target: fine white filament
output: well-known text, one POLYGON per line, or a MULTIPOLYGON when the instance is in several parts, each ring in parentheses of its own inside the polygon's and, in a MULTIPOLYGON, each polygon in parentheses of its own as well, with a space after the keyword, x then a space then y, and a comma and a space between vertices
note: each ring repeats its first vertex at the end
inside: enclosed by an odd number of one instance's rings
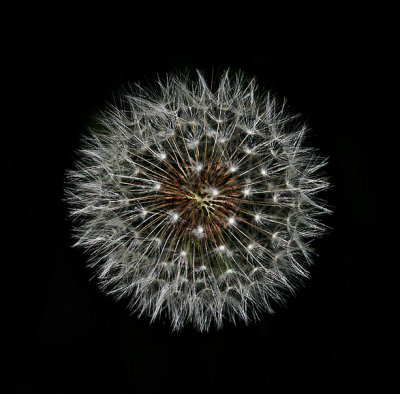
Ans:
POLYGON ((76 244, 89 252, 102 288, 117 297, 128 297, 131 309, 152 318, 163 317, 169 319, 174 330, 179 330, 188 322, 197 329, 206 332, 212 324, 220 328, 225 320, 231 321, 256 319, 261 311, 272 311, 271 301, 283 302, 288 293, 292 293, 307 275, 312 255, 310 241, 324 232, 325 228, 319 221, 320 214, 330 212, 316 195, 329 186, 319 171, 327 162, 311 148, 302 146, 307 127, 268 94, 259 95, 255 81, 246 82, 242 74, 225 71, 213 86, 209 86, 199 71, 193 81, 188 75, 169 76, 154 89, 146 90, 138 86, 125 92, 99 116, 99 126, 84 139, 75 168, 67 173, 67 199, 75 225, 76 244))

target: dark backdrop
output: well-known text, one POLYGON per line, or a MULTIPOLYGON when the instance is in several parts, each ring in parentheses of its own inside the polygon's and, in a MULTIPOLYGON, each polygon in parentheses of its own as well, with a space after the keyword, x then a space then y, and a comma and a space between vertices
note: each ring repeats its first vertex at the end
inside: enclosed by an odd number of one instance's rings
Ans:
MULTIPOLYGON (((283 3, 279 6, 243 4, 226 8, 199 2, 182 4, 135 4, 122 9, 115 5, 71 8, 38 6, 18 7, 4 17, 8 21, 6 47, 10 72, 3 77, 14 87, 8 98, 12 108, 11 145, 3 147, 10 156, 5 172, 13 171, 9 202, 18 202, 17 215, 13 215, 14 258, 6 260, 13 277, 4 276, 9 304, 7 323, 13 332, 4 342, 13 346, 7 364, 10 368, 7 392, 118 392, 157 393, 170 388, 177 392, 210 392, 217 388, 222 392, 242 388, 247 392, 278 392, 309 387, 325 392, 334 387, 343 392, 350 387, 366 388, 375 381, 384 386, 395 372, 394 345, 378 334, 376 328, 387 325, 386 318, 392 307, 376 296, 376 289, 385 283, 389 270, 377 257, 376 236, 379 231, 375 220, 379 198, 376 191, 380 178, 376 164, 380 136, 390 132, 374 119, 378 107, 381 120, 394 110, 391 82, 386 76, 393 70, 395 42, 392 38, 393 26, 387 18, 395 11, 365 5, 294 6, 283 3), (306 285, 272 316, 264 315, 259 323, 234 326, 227 324, 223 330, 200 334, 189 328, 178 334, 170 333, 169 326, 160 322, 149 325, 148 319, 129 315, 123 301, 115 302, 99 292, 82 252, 71 248, 70 225, 66 218, 66 205, 62 202, 64 173, 72 164, 72 154, 92 117, 123 83, 145 81, 170 71, 198 68, 208 73, 228 66, 256 76, 261 86, 287 98, 291 112, 301 113, 313 130, 312 141, 330 160, 326 169, 334 186, 326 195, 335 213, 327 221, 332 229, 328 235, 314 243, 318 255, 306 285), (385 375, 377 373, 379 366, 384 366, 385 375)), ((385 300, 394 299, 396 290, 388 286, 385 290, 385 300)))

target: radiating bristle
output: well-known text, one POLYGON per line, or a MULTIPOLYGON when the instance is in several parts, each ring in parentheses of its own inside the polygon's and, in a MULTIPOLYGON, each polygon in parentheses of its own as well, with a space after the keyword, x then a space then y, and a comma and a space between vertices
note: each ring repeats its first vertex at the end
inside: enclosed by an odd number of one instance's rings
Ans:
POLYGON ((68 172, 67 198, 71 214, 78 221, 75 228, 76 244, 90 250, 103 289, 119 297, 128 296, 133 309, 154 319, 160 316, 170 318, 173 330, 179 330, 188 322, 200 330, 208 330, 211 324, 221 327, 224 319, 232 321, 256 318, 260 310, 271 311, 271 300, 281 301, 308 275, 307 265, 311 263, 311 251, 309 240, 323 233, 325 227, 318 221, 318 216, 329 211, 315 195, 329 186, 317 172, 327 163, 311 149, 302 146, 306 130, 269 95, 263 97, 256 95, 256 82, 245 83, 241 74, 222 73, 217 87, 209 87, 200 72, 192 83, 187 76, 169 76, 153 93, 142 89, 122 94, 120 104, 111 106, 100 117, 102 129, 92 131, 86 139, 75 169, 68 172))

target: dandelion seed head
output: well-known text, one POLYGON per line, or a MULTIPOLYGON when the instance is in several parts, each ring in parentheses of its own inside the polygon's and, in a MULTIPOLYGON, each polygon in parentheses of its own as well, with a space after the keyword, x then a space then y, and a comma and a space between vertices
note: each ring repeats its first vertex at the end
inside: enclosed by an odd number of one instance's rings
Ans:
POLYGON ((132 309, 151 318, 169 319, 173 330, 181 330, 187 323, 205 332, 213 325, 220 329, 224 322, 257 319, 261 311, 272 311, 272 301, 282 302, 307 276, 312 254, 310 239, 322 235, 325 228, 319 217, 329 211, 317 194, 329 186, 320 172, 326 161, 313 149, 304 147, 306 128, 269 94, 259 95, 254 79, 248 82, 242 74, 225 71, 212 86, 199 71, 194 79, 187 75, 169 76, 155 89, 134 89, 128 93, 121 93, 120 100, 101 116, 99 128, 86 138, 75 169, 68 172, 66 195, 74 225, 75 244, 89 251, 101 288, 118 297, 127 297, 132 309))

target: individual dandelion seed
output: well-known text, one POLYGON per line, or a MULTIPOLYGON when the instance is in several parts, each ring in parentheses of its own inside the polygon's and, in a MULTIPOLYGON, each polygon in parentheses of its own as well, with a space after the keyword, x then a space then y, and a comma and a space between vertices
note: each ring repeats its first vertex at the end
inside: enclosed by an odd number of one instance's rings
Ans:
POLYGON ((111 105, 99 116, 99 127, 86 137, 75 168, 68 172, 67 200, 75 223, 76 245, 88 250, 102 288, 117 297, 129 297, 131 309, 152 318, 163 317, 170 319, 173 329, 178 330, 190 322, 200 331, 206 331, 213 324, 220 328, 225 320, 231 321, 256 319, 261 311, 272 311, 271 301, 283 302, 308 274, 307 268, 311 261, 312 252, 310 241, 324 232, 324 225, 319 222, 319 215, 330 212, 316 195, 329 186, 319 171, 326 163, 314 150, 303 146, 306 128, 269 94, 258 94, 255 79, 247 83, 242 74, 225 71, 214 86, 209 86, 200 71, 192 81, 189 75, 169 76, 154 89, 146 90, 138 86, 120 95, 118 103, 111 105))

